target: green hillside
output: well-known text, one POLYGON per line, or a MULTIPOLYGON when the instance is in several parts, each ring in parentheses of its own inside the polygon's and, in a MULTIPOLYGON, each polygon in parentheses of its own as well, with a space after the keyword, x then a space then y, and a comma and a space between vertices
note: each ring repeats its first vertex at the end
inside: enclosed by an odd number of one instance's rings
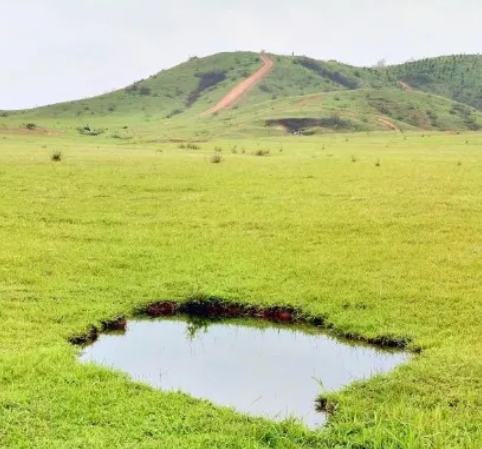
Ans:
POLYGON ((339 131, 419 130, 462 131, 482 129, 482 113, 473 108, 482 106, 482 78, 479 74, 482 67, 482 58, 474 56, 459 56, 430 59, 386 68, 360 68, 333 61, 320 61, 303 56, 289 56, 269 55, 275 64, 273 71, 232 109, 207 117, 200 116, 226 95, 231 89, 258 69, 262 64, 258 54, 250 52, 219 53, 203 58, 192 58, 187 62, 121 89, 101 96, 23 111, 0 112, 0 132, 33 124, 37 132, 48 133, 49 128, 64 133, 74 132, 91 137, 101 135, 123 139, 153 137, 169 139, 188 136, 202 139, 251 133, 258 135, 298 131, 313 133, 339 131), (406 91, 399 81, 407 83, 414 91, 406 91))
POLYGON ((433 93, 450 98, 482 110, 482 55, 455 55, 421 60, 387 68, 384 73, 408 84, 413 88, 433 93))

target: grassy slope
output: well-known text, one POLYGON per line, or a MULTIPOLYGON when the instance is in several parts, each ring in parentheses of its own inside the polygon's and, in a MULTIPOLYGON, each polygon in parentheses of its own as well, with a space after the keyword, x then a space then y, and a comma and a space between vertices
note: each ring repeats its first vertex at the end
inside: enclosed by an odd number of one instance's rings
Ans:
POLYGON ((6 137, 1 145, 0 254, 0 446, 8 448, 99 448, 103 447, 236 448, 480 448, 482 413, 481 313, 482 249, 478 241, 482 231, 482 135, 422 137, 408 133, 406 141, 402 135, 341 136, 204 143, 200 151, 180 151, 173 143, 135 146, 60 137, 6 137), (412 347, 423 347, 422 354, 390 375, 353 386, 335 397, 340 404, 326 432, 310 433, 292 424, 278 424, 247 418, 179 394, 165 394, 129 381, 124 375, 75 362, 76 351, 65 339, 87 329, 89 325, 130 311, 136 306, 156 299, 184 298, 196 289, 231 300, 262 304, 292 304, 311 314, 324 316, 342 332, 367 336, 388 335, 412 338, 412 347), (215 165, 208 162, 215 145, 224 147, 224 163, 215 165), (58 147, 64 150, 64 161, 52 164, 48 157, 58 147), (269 158, 251 156, 259 148, 272 149, 269 158), (237 144, 237 155, 227 150, 237 144))
MULTIPOLYGON (((465 86, 471 93, 477 80, 477 69, 471 66, 479 59, 458 57, 423 61, 387 69, 370 69, 354 67, 331 61, 316 61, 308 58, 271 55, 276 63, 273 73, 250 93, 233 111, 220 113, 219 117, 200 119, 199 114, 217 102, 236 84, 260 66, 258 54, 246 52, 220 54, 192 60, 121 90, 99 97, 8 114, 0 119, 0 133, 3 127, 17 127, 30 122, 65 133, 76 133, 75 128, 87 125, 105 130, 107 136, 134 139, 152 136, 155 130, 158 139, 186 138, 209 139, 215 136, 264 135, 273 134, 273 129, 266 129, 263 122, 267 119, 290 117, 329 117, 335 114, 348 120, 345 131, 367 131, 386 130, 387 126, 380 122, 380 118, 388 119, 404 130, 414 129, 459 131, 479 129, 482 125, 482 114, 469 107, 465 107, 442 98, 418 92, 404 92, 397 84, 398 77, 412 83, 414 74, 422 79, 426 70, 433 71, 435 78, 440 78, 438 84, 424 85, 427 90, 451 96, 460 76, 464 73, 465 86), (187 99, 200 83, 199 75, 214 71, 225 73, 225 80, 203 91, 191 106, 186 105, 187 99), (450 73, 453 80, 442 79, 440 73, 450 73), (409 80, 404 70, 412 76, 409 80), (456 75, 451 74, 456 67, 456 75)), ((467 92, 463 91, 460 99, 468 101, 467 92)), ((329 128, 318 132, 334 130, 329 128)))
MULTIPOLYGON (((175 139, 187 139, 208 140, 221 137, 233 138, 247 136, 283 135, 287 133, 282 128, 266 127, 266 120, 290 118, 331 118, 335 116, 345 121, 343 127, 316 128, 311 131, 319 133, 338 131, 381 131, 389 129, 380 120, 388 120, 404 131, 420 129, 428 131, 461 131, 476 127, 482 127, 482 113, 476 110, 444 98, 418 91, 406 92, 399 89, 359 89, 319 93, 304 96, 282 97, 273 100, 263 98, 267 93, 261 90, 259 96, 256 92, 237 108, 209 117, 201 117, 197 114, 183 113, 168 119, 164 117, 147 117, 140 115, 120 116, 112 115, 93 118, 88 122, 91 127, 106 129, 105 133, 98 137, 83 137, 84 141, 93 140, 97 142, 111 141, 115 139, 127 144, 150 140, 163 141, 175 139)), ((15 116, 0 120, 0 135, 9 135, 5 128, 15 131, 23 123, 32 121, 47 128, 51 128, 73 136, 78 134, 76 128, 84 123, 73 118, 60 120, 21 117, 21 122, 15 116)), ((26 131, 22 131, 33 138, 44 130, 26 131)))
POLYGON ((466 104, 482 110, 482 55, 456 55, 422 60, 390 67, 385 70, 386 73, 407 83, 414 88, 444 96, 466 104))

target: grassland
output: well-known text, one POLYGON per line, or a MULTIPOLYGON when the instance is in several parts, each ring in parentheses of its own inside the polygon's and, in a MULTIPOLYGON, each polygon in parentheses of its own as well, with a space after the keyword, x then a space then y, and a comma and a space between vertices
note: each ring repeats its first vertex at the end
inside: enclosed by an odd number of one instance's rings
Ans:
POLYGON ((481 287, 482 283, 482 134, 392 133, 208 141, 200 143, 200 150, 180 149, 180 144, 153 138, 122 140, 105 135, 94 138, 77 136, 67 131, 61 136, 3 134, 0 138, 0 323, 0 446, 7 448, 266 448, 465 448, 482 447, 481 287), (78 350, 66 340, 107 319, 130 313, 139 305, 166 299, 183 300, 195 292, 256 305, 289 305, 301 308, 306 314, 323 317, 340 332, 368 337, 390 336, 409 340, 408 349, 422 352, 391 374, 354 385, 329 399, 339 405, 326 430, 313 433, 293 422, 280 424, 248 417, 181 394, 166 394, 135 383, 122 374, 77 363, 78 350), (215 147, 222 148, 222 163, 209 163, 215 147), (62 161, 53 162, 50 156, 62 150, 62 161))

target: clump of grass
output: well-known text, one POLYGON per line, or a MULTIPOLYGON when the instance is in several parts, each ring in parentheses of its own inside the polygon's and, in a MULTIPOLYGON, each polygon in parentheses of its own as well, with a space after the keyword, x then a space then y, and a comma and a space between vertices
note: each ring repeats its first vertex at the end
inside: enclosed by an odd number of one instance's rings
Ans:
POLYGON ((357 158, 355 155, 352 155, 351 158, 352 162, 357 162, 358 159, 357 158))
POLYGON ((457 165, 460 166, 462 165, 462 161, 460 160, 458 160, 457 165))
POLYGON ((185 143, 178 145, 178 148, 188 150, 200 150, 201 148, 199 145, 192 143, 183 144, 185 143))
POLYGON ((215 147, 214 151, 216 152, 214 153, 222 153, 223 151, 224 150, 220 147, 215 147))
POLYGON ((231 153, 236 154, 237 154, 238 150, 237 152, 237 147, 236 144, 233 148, 232 146, 231 153))
POLYGON ((103 129, 94 129, 92 128, 88 125, 82 127, 78 127, 77 130, 81 135, 88 136, 98 136, 102 134, 107 130, 103 129))
POLYGON ((51 156, 51 160, 55 162, 60 162, 62 159, 62 151, 55 151, 51 156))
POLYGON ((375 166, 378 167, 382 166, 381 165, 380 159, 377 159, 376 163, 375 161, 375 166))
POLYGON ((29 130, 35 130, 37 127, 37 125, 33 123, 27 123, 26 125, 25 123, 25 128, 29 130))
POLYGON ((268 149, 259 149, 255 151, 254 155, 260 157, 265 157, 269 155, 270 154, 270 150, 268 149))
POLYGON ((216 152, 211 156, 210 161, 210 162, 214 164, 218 164, 222 162, 223 160, 222 155, 219 153, 221 152, 216 152))

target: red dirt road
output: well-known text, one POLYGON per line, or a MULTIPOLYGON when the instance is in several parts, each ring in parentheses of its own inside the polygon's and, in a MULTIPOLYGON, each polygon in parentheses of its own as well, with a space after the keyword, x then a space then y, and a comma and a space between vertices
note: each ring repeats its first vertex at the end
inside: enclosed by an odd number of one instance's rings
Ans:
POLYGON ((404 90, 409 92, 413 91, 413 88, 406 83, 401 81, 397 81, 398 85, 404 90))
POLYGON ((230 108, 244 96, 248 92, 253 88, 260 83, 270 74, 274 67, 274 63, 266 54, 262 53, 260 56, 265 65, 259 69, 249 77, 244 80, 236 86, 216 105, 203 114, 213 114, 219 111, 230 108))

